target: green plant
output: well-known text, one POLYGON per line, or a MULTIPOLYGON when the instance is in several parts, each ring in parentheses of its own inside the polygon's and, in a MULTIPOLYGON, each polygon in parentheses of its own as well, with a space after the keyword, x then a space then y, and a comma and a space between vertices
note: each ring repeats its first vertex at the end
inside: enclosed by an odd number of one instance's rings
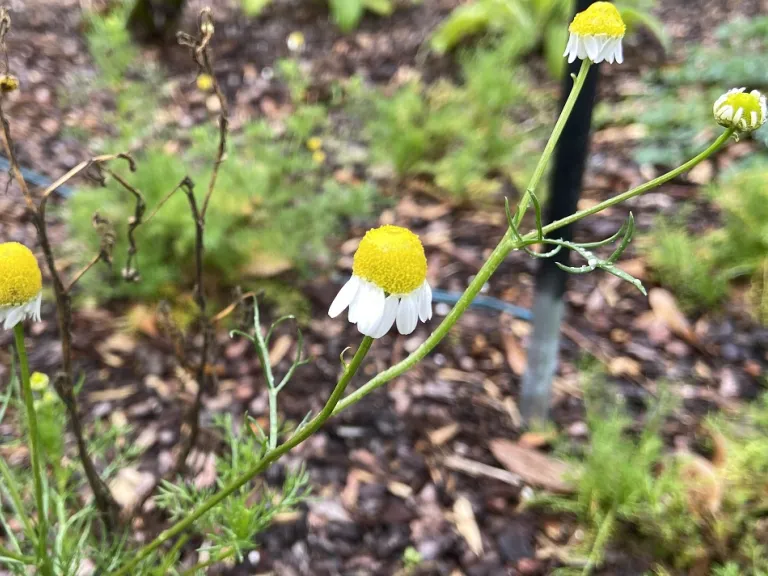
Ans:
MULTIPOLYGON (((287 59, 276 65, 297 103, 294 111, 285 121, 285 130, 279 131, 262 120, 248 124, 229 140, 234 155, 220 167, 217 186, 223 191, 212 200, 206 232, 206 266, 215 272, 209 276, 211 294, 222 296, 245 278, 269 276, 294 268, 304 273, 327 256, 327 242, 346 218, 366 216, 373 207, 374 190, 365 183, 342 185, 330 177, 305 144, 310 137, 325 134, 328 129, 328 109, 320 104, 302 104, 308 81, 295 62, 287 59)), ((191 130, 182 153, 188 164, 181 164, 177 154, 165 152, 153 118, 162 105, 155 87, 161 83, 157 75, 124 83, 116 96, 118 106, 110 119, 114 127, 113 138, 101 144, 106 149, 127 149, 132 142, 143 141, 148 143, 137 159, 140 169, 128 179, 143 195, 151 211, 185 175, 201 185, 209 178, 208 160, 216 153, 217 139, 213 128, 201 127, 191 130)), ((136 231, 140 243, 154 248, 140 251, 137 257, 141 282, 132 283, 116 282, 125 262, 116 262, 112 271, 105 267, 82 281, 86 293, 100 299, 135 297, 150 300, 178 298, 178 286, 193 286, 196 233, 183 194, 177 194, 154 216, 152 222, 136 231)), ((97 189, 82 189, 67 202, 64 214, 72 232, 70 248, 76 255, 99 248, 101 239, 93 230, 90 217, 95 213, 109 221, 117 234, 116 254, 125 254, 128 247, 126 214, 133 210, 134 197, 125 193, 119 181, 107 181, 108 193, 97 189)), ((279 292, 271 291, 279 305, 296 300, 293 288, 284 286, 279 292)))
MULTIPOLYGON (((281 488, 275 489, 262 482, 242 485, 233 495, 206 517, 198 527, 206 537, 205 550, 219 562, 232 557, 241 562, 247 552, 253 549, 255 537, 269 527, 276 515, 294 510, 310 496, 309 475, 302 467, 295 470, 287 469, 281 488)), ((163 482, 156 501, 159 508, 169 514, 172 520, 178 520, 211 497, 216 487, 220 488, 229 484, 261 460, 267 448, 265 440, 257 431, 255 421, 246 419, 238 434, 230 414, 217 419, 214 424, 224 437, 224 448, 221 456, 217 455, 215 466, 217 473, 216 486, 201 488, 194 483, 184 484, 163 482)), ((173 566, 179 561, 180 551, 176 550, 174 559, 167 558, 163 560, 173 566)))
POLYGON ((127 73, 134 67, 139 60, 139 52, 132 42, 126 23, 132 7, 132 2, 128 0, 119 0, 111 5, 108 12, 100 14, 96 12, 86 12, 86 37, 90 53, 107 84, 112 85, 122 82, 125 78, 127 73))
MULTIPOLYGON (((210 203, 211 214, 206 232, 206 265, 212 270, 210 292, 221 295, 251 274, 257 277, 294 267, 305 270, 326 255, 326 243, 344 218, 366 214, 371 210, 373 190, 364 184, 343 186, 324 176, 301 141, 278 140, 266 125, 254 125, 240 137, 232 137, 231 147, 239 152, 220 168, 218 187, 223 192, 210 203)), ((182 195, 176 195, 137 235, 140 243, 154 248, 140 251, 137 258, 141 281, 134 284, 108 280, 112 274, 104 267, 102 273, 84 278, 83 285, 87 292, 101 298, 134 296, 146 299, 178 297, 177 287, 191 285, 196 236, 182 195)), ((118 183, 109 183, 110 195, 97 190, 81 190, 68 201, 66 217, 71 229, 74 246, 97 249, 100 241, 89 222, 94 211, 115 224, 118 240, 115 253, 124 254, 127 249, 126 230, 128 225, 122 216, 131 210, 133 199, 120 191, 118 183)), ((148 206, 156 206, 187 172, 175 156, 154 148, 138 159, 141 168, 131 178, 132 184, 143 193, 148 206)), ((191 162, 190 176, 194 182, 205 182, 206 174, 198 160, 207 156, 213 139, 210 130, 194 131, 191 145, 186 153, 191 162)), ((117 273, 124 263, 116 262, 117 273)))
MULTIPOLYGON (((205 273, 213 264, 206 263, 206 228, 214 216, 213 191, 224 184, 251 185, 251 180, 294 177, 292 183, 318 183, 299 150, 306 144, 291 139, 317 125, 316 114, 310 113, 280 137, 275 151, 265 145, 254 159, 228 131, 228 108, 211 66, 210 40, 215 26, 210 8, 201 10, 196 35, 179 34, 180 43, 191 50, 193 61, 209 76, 220 107, 217 137, 211 137, 204 128, 191 134, 186 164, 196 169, 202 153, 213 164, 205 193, 197 195, 188 178, 170 190, 185 196, 195 233, 195 303, 200 345, 197 359, 180 358, 180 362, 197 383, 197 392, 185 422, 191 430, 182 443, 178 463, 158 502, 171 519, 140 548, 121 525, 110 521, 109 504, 98 500, 98 482, 91 482, 88 450, 79 450, 79 458, 95 497, 93 510, 75 498, 58 498, 51 490, 45 455, 40 446, 24 339, 23 315, 39 320, 30 305, 38 303, 43 283, 34 257, 21 260, 4 259, 0 285, 6 328, 13 328, 21 376, 21 388, 27 420, 23 427, 30 453, 32 482, 18 483, 0 457, 1 490, 8 493, 22 540, 10 534, 11 549, 0 548, 0 553, 24 571, 30 566, 45 576, 71 573, 80 563, 61 561, 72 556, 97 562, 96 570, 115 576, 165 574, 202 538, 212 542, 213 557, 192 567, 193 572, 242 554, 252 546, 252 537, 266 527, 278 509, 292 509, 305 497, 306 477, 303 471, 288 474, 282 489, 275 492, 253 480, 320 429, 327 420, 415 366, 444 339, 510 253, 519 249, 537 258, 550 258, 565 248, 586 260, 582 267, 561 266, 571 273, 585 273, 599 268, 616 275, 643 291, 642 284, 614 265, 633 237, 634 223, 631 213, 620 231, 604 240, 576 243, 551 236, 557 230, 633 198, 666 183, 713 156, 735 135, 736 126, 727 127, 703 152, 666 174, 573 214, 544 225, 538 191, 546 169, 587 78, 592 61, 583 60, 568 97, 514 212, 505 202, 506 230, 451 311, 416 349, 345 396, 375 339, 363 336, 350 361, 342 351, 339 378, 318 414, 309 413, 297 427, 281 425, 277 397, 305 362, 300 329, 293 361, 279 380, 270 359, 270 341, 276 326, 290 318, 279 318, 264 332, 254 296, 253 330, 231 332, 251 342, 260 361, 268 393, 268 431, 248 417, 245 432, 233 433, 230 419, 223 421, 226 446, 214 464, 222 484, 209 492, 178 478, 196 442, 203 394, 213 360, 209 348, 216 322, 245 300, 244 296, 215 317, 207 308, 205 273), (535 227, 527 233, 520 228, 531 205, 535 227), (590 250, 612 244, 618 245, 605 260, 590 250), (263 155, 277 165, 246 172, 263 155), (25 505, 19 496, 20 486, 35 492, 25 505), (25 285, 34 287, 20 308, 18 297, 25 285), (222 164, 234 164, 239 170, 227 176, 222 164), (540 243, 553 249, 536 253, 531 248, 540 243)), ((385 314, 403 335, 414 329, 400 327, 430 320, 432 310, 426 258, 419 237, 406 230, 393 231, 384 226, 365 255, 368 277, 346 284, 361 292, 348 319, 364 314, 377 332, 385 314), (403 233, 409 248, 401 253, 403 233), (391 315, 393 302, 397 305, 397 318, 391 315), (407 287, 417 281, 418 293, 407 287), (391 287, 385 296, 383 283, 391 287)), ((34 198, 16 159, 14 141, 0 101, 1 139, 14 178, 22 192, 44 254, 55 293, 63 355, 63 370, 55 382, 73 429, 79 428, 72 363, 71 291, 99 261, 115 258, 114 234, 102 216, 95 221, 102 238, 97 252, 82 269, 62 277, 47 234, 46 207, 54 186, 34 198)), ((597 509, 598 529, 586 571, 597 564, 618 518, 637 505, 634 482, 644 478, 659 452, 658 441, 644 435, 638 445, 615 440, 621 431, 615 427, 602 434, 630 459, 640 472, 614 473, 615 486, 602 486, 598 477, 584 483, 584 492, 597 509)), ((144 231, 157 213, 148 213, 144 196, 111 168, 120 159, 132 170, 139 169, 129 157, 112 153, 83 162, 57 181, 59 186, 90 166, 97 176, 108 177, 121 184, 121 192, 132 197, 128 247, 129 261, 137 246, 134 235, 144 231)), ((266 125, 241 133, 243 139, 276 141, 266 125)), ((480 112, 506 105, 499 93, 480 112)), ((306 212, 301 225, 309 227, 317 209, 306 212)), ((134 260, 125 266, 127 279, 135 279, 134 260)), ((232 200, 241 208, 240 198, 223 195, 222 207, 232 200)), ((0 10, 5 32, 11 21, 6 11, 0 10)), ((669 512, 669 499, 656 497, 665 512, 669 512)), ((643 487, 652 498, 666 491, 643 487)), ((85 442, 82 431, 75 430, 78 447, 85 442)), ((123 510, 128 517, 137 510, 123 510)), ((155 205, 159 209, 169 195, 155 205)), ((323 200, 338 203, 338 197, 323 200)))
MULTIPOLYGON (((768 71, 759 58, 745 57, 745 54, 761 54, 768 51, 768 16, 762 16, 751 19, 738 19, 718 27, 715 36, 718 42, 714 45, 696 45, 690 48, 683 63, 649 74, 646 81, 652 85, 650 90, 619 102, 604 102, 599 105, 595 114, 597 126, 635 123, 643 126, 645 133, 639 145, 632 152, 634 159, 640 164, 652 164, 662 166, 672 166, 703 149, 713 132, 711 120, 712 102, 721 94, 720 86, 748 86, 759 89, 768 87, 768 71), (686 101, 686 106, 681 109, 679 101, 686 101)), ((762 144, 764 155, 768 140, 765 131, 757 131, 751 136, 762 144)))
POLYGON ((658 219, 649 234, 643 239, 641 244, 658 282, 675 293, 683 309, 687 312, 698 310, 708 310, 720 304, 728 292, 728 274, 719 268, 716 255, 709 243, 693 235, 686 230, 683 219, 679 218, 674 220, 658 219))
MULTIPOLYGON (((327 0, 332 20, 343 32, 349 32, 357 27, 366 10, 379 16, 388 16, 395 10, 395 0, 327 0)), ((243 9, 249 16, 256 16, 267 6, 272 3, 272 0, 242 0, 243 9)))
POLYGON ((536 104, 538 92, 531 85, 525 72, 512 66, 510 56, 516 49, 510 44, 504 42, 466 53, 462 57, 463 85, 458 86, 443 80, 427 88, 417 81, 409 82, 391 95, 374 96, 372 106, 367 101, 358 99, 359 114, 367 119, 366 132, 375 159, 393 166, 400 176, 424 174, 432 176, 440 190, 459 202, 485 200, 508 179, 520 190, 533 169, 531 152, 537 138, 543 135, 543 123, 540 119, 548 110, 536 104), (521 118, 529 118, 528 123, 520 123, 521 118))
MULTIPOLYGON (((562 56, 568 39, 567 23, 572 14, 572 3, 568 0, 477 0, 459 6, 444 20, 430 38, 430 46, 436 53, 443 54, 451 50, 467 37, 486 32, 500 34, 514 42, 520 57, 538 46, 542 47, 550 73, 556 77, 562 76, 565 66, 562 56)), ((651 31, 665 47, 668 43, 662 24, 650 12, 655 5, 655 0, 627 0, 616 4, 630 32, 639 27, 643 27, 651 31)))

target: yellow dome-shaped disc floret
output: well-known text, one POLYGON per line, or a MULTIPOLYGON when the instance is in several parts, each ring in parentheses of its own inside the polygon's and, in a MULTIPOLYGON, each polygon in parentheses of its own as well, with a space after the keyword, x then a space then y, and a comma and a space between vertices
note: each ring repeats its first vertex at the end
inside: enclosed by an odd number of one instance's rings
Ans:
POLYGON ((37 298, 42 289, 42 276, 37 260, 33 254, 27 247, 15 242, 0 243, 0 306, 18 306, 26 304, 37 298))
POLYGON ((720 97, 715 103, 713 109, 714 117, 719 124, 728 128, 733 128, 742 132, 751 132, 761 127, 766 121, 768 115, 766 103, 766 96, 755 90, 747 93, 744 88, 735 88, 720 97))
POLYGON ((426 279, 427 263, 423 247, 417 235, 404 228, 391 225, 386 225, 379 228, 369 230, 362 240, 354 256, 353 273, 357 276, 374 284, 389 294, 408 294, 420 287, 426 279))
POLYGON ((603 35, 613 38, 623 38, 626 31, 626 27, 617 8, 611 2, 595 2, 586 10, 577 14, 573 20, 569 27, 569 32, 575 34, 582 36, 596 36, 603 35))

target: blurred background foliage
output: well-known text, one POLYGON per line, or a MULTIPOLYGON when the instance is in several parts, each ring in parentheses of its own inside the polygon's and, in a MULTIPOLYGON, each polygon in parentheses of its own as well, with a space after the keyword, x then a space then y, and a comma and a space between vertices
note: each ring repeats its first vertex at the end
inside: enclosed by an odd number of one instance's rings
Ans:
MULTIPOLYGON (((282 120, 249 120, 232 134, 228 159, 224 164, 207 231, 207 256, 213 294, 227 294, 239 280, 258 281, 294 305, 302 300, 297 284, 307 273, 329 268, 328 242, 345 236, 345 224, 364 220, 392 201, 389 192, 408 189, 413 180, 442 201, 464 208, 515 195, 526 182, 555 114, 553 94, 557 90, 572 3, 566 0, 477 0, 459 5, 425 40, 424 53, 453 61, 455 74, 427 81, 416 68, 383 87, 356 76, 334 84, 325 98, 308 97, 315 79, 301 63, 301 52, 274 65, 278 81, 290 95, 289 112, 282 120), (542 78, 542 63, 552 79, 542 78)), ((595 130, 618 125, 634 135, 626 151, 638 165, 661 171, 676 166, 703 149, 718 129, 711 119, 711 104, 726 86, 768 89, 768 69, 760 59, 743 56, 768 52, 768 16, 724 22, 714 35, 715 43, 687 45, 679 59, 641 69, 642 84, 623 86, 600 102, 595 116, 595 130)), ((685 310, 696 314, 719 309, 728 299, 733 283, 749 282, 752 311, 764 322, 768 313, 766 232, 763 228, 768 164, 768 130, 756 133, 759 150, 747 163, 737 162, 707 186, 709 199, 722 216, 723 229, 688 231, 693 213, 658 218, 641 246, 656 282, 674 292, 685 310)), ((139 170, 131 179, 146 195, 150 208, 187 173, 201 187, 207 180, 216 139, 213 127, 197 127, 181 135, 163 108, 178 87, 158 65, 144 61, 125 26, 133 3, 123 0, 108 11, 90 13, 86 37, 99 74, 97 83, 62 93, 63 98, 87 100, 90 89, 110 92, 116 106, 103 122, 112 127, 108 137, 89 142, 97 151, 138 149, 139 170)), ((172 297, 180 285, 189 288, 194 236, 182 194, 139 232, 140 243, 153 248, 140 251, 141 284, 119 282, 119 269, 85 280, 86 294, 100 300, 136 296, 148 300, 172 297)), ((88 216, 96 210, 113 221, 122 240, 132 200, 110 185, 110 190, 82 191, 67 204, 67 218, 73 233, 72 253, 98 245, 88 216)), ((362 0, 358 2, 329 2, 329 17, 345 31, 353 31, 367 12, 382 18, 414 1, 362 0)), ((665 49, 670 41, 654 14, 655 0, 626 0, 618 4, 632 34, 642 34, 665 49)), ((268 7, 269 0, 243 0, 244 13, 255 17, 268 7)))

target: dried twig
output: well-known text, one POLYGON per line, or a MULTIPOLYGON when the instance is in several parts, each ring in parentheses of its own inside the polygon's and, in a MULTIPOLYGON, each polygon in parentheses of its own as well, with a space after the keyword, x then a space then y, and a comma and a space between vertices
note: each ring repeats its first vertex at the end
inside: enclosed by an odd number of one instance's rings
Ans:
MULTIPOLYGON (((74 390, 74 377, 72 357, 72 320, 70 291, 85 274, 100 260, 109 260, 112 256, 103 241, 101 250, 86 266, 75 274, 69 283, 65 284, 59 271, 48 234, 46 219, 47 202, 55 190, 83 171, 118 158, 127 160, 132 170, 136 167, 129 156, 122 154, 97 156, 76 166, 44 190, 39 204, 36 203, 25 180, 16 156, 9 123, 3 109, 4 95, 0 92, 0 123, 2 127, 3 145, 9 160, 11 175, 20 187, 37 232, 38 237, 51 278, 56 301, 57 317, 62 350, 62 369, 54 380, 54 386, 66 408, 70 427, 74 436, 85 475, 94 496, 94 500, 107 529, 113 528, 117 524, 119 508, 109 489, 100 477, 89 454, 74 390)), ((0 48, 3 54, 6 75, 8 71, 8 55, 5 41, 12 22, 6 9, 0 9, 0 48)))
POLYGON ((229 123, 228 118, 228 104, 213 71, 210 43, 214 33, 214 24, 210 8, 206 7, 200 13, 198 21, 198 34, 196 38, 180 31, 177 35, 179 44, 192 48, 192 58, 197 65, 200 73, 206 73, 212 80, 213 88, 220 105, 219 120, 219 142, 212 172, 205 197, 201 207, 199 207, 190 181, 182 185, 188 199, 196 227, 196 277, 195 298, 199 311, 199 325, 203 337, 197 374, 198 389, 192 406, 186 416, 184 426, 185 435, 178 454, 174 470, 176 474, 184 468, 186 460, 197 441, 200 428, 199 424, 203 393, 205 392, 213 330, 212 324, 207 312, 207 305, 203 281, 203 271, 205 219, 210 200, 215 189, 219 169, 225 158, 229 123))

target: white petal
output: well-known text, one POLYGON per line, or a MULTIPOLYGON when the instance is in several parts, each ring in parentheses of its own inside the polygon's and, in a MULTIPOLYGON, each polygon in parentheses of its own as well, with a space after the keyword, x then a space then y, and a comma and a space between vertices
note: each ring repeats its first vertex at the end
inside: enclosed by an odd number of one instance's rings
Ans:
POLYGON ((355 296, 349 306, 348 320, 352 323, 356 324, 364 311, 364 305, 369 293, 376 288, 373 284, 360 278, 360 285, 355 296))
POLYGON ((393 295, 389 295, 386 299, 383 313, 378 324, 370 334, 367 334, 374 338, 380 338, 387 334, 394 324, 397 314, 399 303, 399 298, 393 295))
POLYGON ((594 62, 596 62, 598 57, 599 52, 599 48, 598 41, 594 36, 585 36, 584 41, 588 57, 594 62))
POLYGON ((753 128, 757 128, 758 126, 758 114, 755 110, 750 113, 750 127, 753 128))
POLYGON ((3 327, 6 330, 10 329, 16 326, 19 322, 23 321, 24 317, 24 313, 23 306, 16 306, 18 307, 13 307, 8 311, 3 327))
POLYGON ((357 325, 359 332, 369 336, 378 325, 382 317, 385 306, 385 295, 382 289, 368 282, 368 287, 362 295, 357 320, 357 325))
POLYGON ((583 60, 588 57, 587 52, 585 41, 583 37, 579 36, 577 40, 577 55, 579 59, 583 60))
POLYGON ((616 63, 620 64, 623 63, 623 50, 622 39, 618 39, 618 43, 614 53, 616 63))
POLYGON ((733 119, 734 110, 731 105, 727 105, 722 108, 718 113, 718 117, 723 120, 730 121, 733 119))
POLYGON ((356 276, 353 275, 344 285, 340 290, 330 307, 328 314, 331 318, 335 318, 349 306, 354 299, 360 285, 360 279, 356 276))
POLYGON ((33 302, 32 307, 32 312, 31 310, 32 317, 35 322, 41 322, 41 313, 42 293, 39 293, 33 302))
POLYGON ((398 309, 396 320, 397 328, 400 333, 404 335, 411 334, 415 329, 418 322, 418 295, 414 294, 409 294, 401 299, 398 309))
POLYGON ((740 106, 736 111, 734 116, 733 119, 734 124, 738 124, 741 120, 744 114, 744 109, 740 106))
POLYGON ((418 306, 419 318, 422 322, 426 322, 430 320, 432 316, 432 293, 431 288, 426 280, 425 280, 419 290, 418 298, 418 306))

